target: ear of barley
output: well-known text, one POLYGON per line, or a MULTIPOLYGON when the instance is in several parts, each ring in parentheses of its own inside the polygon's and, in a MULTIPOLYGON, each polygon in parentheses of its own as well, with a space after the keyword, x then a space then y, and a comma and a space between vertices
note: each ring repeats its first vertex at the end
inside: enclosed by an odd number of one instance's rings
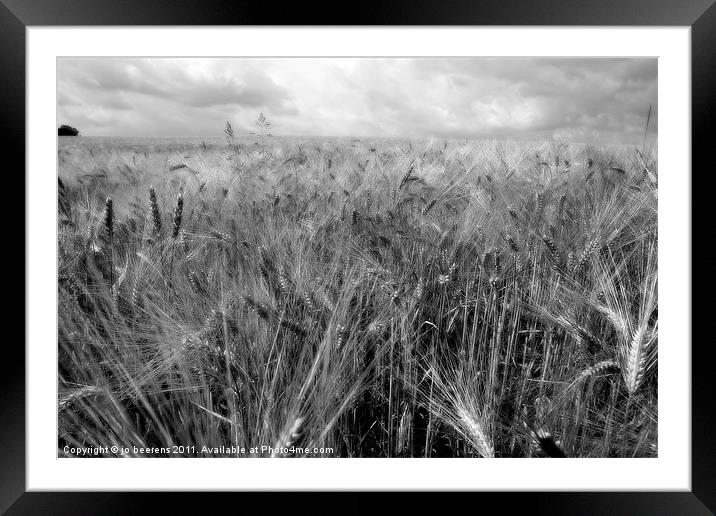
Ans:
POLYGON ((573 271, 576 269, 576 265, 577 265, 575 254, 573 250, 570 250, 568 254, 567 265, 568 270, 573 271))
POLYGON ((86 386, 73 391, 66 392, 60 395, 58 406, 59 411, 62 411, 66 409, 74 402, 90 396, 101 396, 109 394, 105 390, 94 386, 86 386))
POLYGON ((536 202, 536 206, 537 216, 541 216, 544 206, 544 195, 542 192, 538 192, 537 195, 536 202))
POLYGON ((564 220, 566 217, 566 194, 562 194, 560 198, 558 212, 558 216, 560 220, 564 220))
POLYGON ((560 257, 559 252, 553 239, 547 234, 542 234, 542 238, 552 257, 555 261, 559 261, 560 257))
POLYGON ((411 165, 406 173, 403 177, 399 185, 398 190, 402 189, 403 186, 407 183, 410 178, 413 171, 413 166, 411 163, 411 165))
POLYGON ((341 325, 336 325, 336 349, 341 350, 345 342, 347 334, 345 326, 341 325))
POLYGON ((586 266, 589 259, 597 250, 599 246, 599 242, 597 238, 593 238, 587 242, 580 256, 579 262, 577 264, 577 269, 580 270, 586 266))
POLYGON ((630 394, 634 394, 639 388, 644 378, 649 363, 654 356, 653 347, 654 339, 647 339, 647 324, 641 324, 634 333, 630 341, 623 351, 623 375, 627 389, 630 394))
MULTIPOLYGON (((629 340, 628 324, 624 317, 601 302, 594 304, 595 309, 603 315, 612 325, 617 332, 620 338, 623 342, 629 340)), ((604 293, 597 294, 597 299, 604 298, 604 293)))
POLYGON ((300 293, 301 297, 302 300, 309 312, 314 312, 316 308, 315 305, 312 300, 310 293, 306 290, 302 289, 300 293))
POLYGON ((491 437, 482 417, 469 408, 460 403, 455 407, 458 424, 461 432, 480 455, 485 458, 492 458, 495 456, 491 437))
POLYGON ((579 374, 575 382, 579 382, 583 381, 588 378, 601 373, 609 369, 619 369, 619 364, 615 360, 609 359, 597 363, 587 368, 579 374))
POLYGON ((160 235, 162 230, 162 226, 161 217, 158 204, 155 190, 153 186, 150 186, 149 192, 150 200, 150 205, 151 211, 154 230, 156 235, 160 235))
POLYGON ((176 239, 179 234, 182 220, 183 210, 183 196, 181 192, 178 195, 174 214, 172 232, 172 238, 176 239))
POLYGON ((114 221, 113 202, 111 197, 107 197, 105 203, 105 207, 103 220, 103 224, 107 234, 108 239, 111 245, 114 229, 114 221))
POLYGON ((592 377, 611 370, 619 371, 620 367, 619 362, 613 359, 607 359, 594 364, 581 371, 565 389, 562 394, 562 397, 572 392, 576 389, 583 385, 583 383, 592 377))
POLYGON ((108 250, 109 270, 109 281, 110 289, 112 289, 114 285, 114 275, 113 250, 112 243, 113 245, 114 221, 113 201, 111 197, 107 197, 105 203, 105 208, 104 212, 103 223, 106 233, 108 250))
POLYGON ((281 264, 278 270, 278 281, 281 293, 285 296, 287 296, 290 294, 288 277, 287 276, 285 266, 281 264))
POLYGON ((430 210, 434 207, 437 201, 437 198, 433 198, 424 208, 422 212, 422 215, 427 215, 430 210))

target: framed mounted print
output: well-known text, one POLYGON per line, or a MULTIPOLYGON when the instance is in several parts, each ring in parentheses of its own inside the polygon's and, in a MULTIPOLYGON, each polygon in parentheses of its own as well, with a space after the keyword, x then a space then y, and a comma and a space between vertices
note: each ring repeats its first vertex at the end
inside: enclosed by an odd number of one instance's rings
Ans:
POLYGON ((10 513, 132 511, 131 491, 470 491, 481 497, 511 496, 526 509, 554 513, 706 513, 714 508, 713 448, 704 429, 713 415, 705 371, 712 352, 691 334, 691 168, 703 157, 711 108, 714 8, 707 2, 558 7, 538 13, 528 6, 454 4, 451 9, 364 10, 347 26, 289 10, 271 19, 261 8, 180 2, 161 11, 139 3, 129 12, 104 2, 72 2, 62 10, 47 2, 4 2, 7 131, 19 149, 25 128, 26 300, 25 377, 6 377, 8 433, 3 502, 10 513))

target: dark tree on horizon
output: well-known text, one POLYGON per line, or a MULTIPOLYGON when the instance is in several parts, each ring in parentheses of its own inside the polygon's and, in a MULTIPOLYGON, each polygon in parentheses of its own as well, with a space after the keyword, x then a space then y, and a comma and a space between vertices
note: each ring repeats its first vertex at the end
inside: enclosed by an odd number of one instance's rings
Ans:
POLYGON ((58 128, 58 135, 61 136, 78 136, 79 134, 79 130, 75 128, 68 125, 63 125, 58 128))

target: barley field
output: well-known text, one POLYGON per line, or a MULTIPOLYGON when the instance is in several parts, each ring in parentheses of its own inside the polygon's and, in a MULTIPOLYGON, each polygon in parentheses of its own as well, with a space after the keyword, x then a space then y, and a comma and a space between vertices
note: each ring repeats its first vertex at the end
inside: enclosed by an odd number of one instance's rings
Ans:
POLYGON ((58 147, 58 456, 68 456, 67 447, 119 445, 135 457, 134 447, 155 449, 149 456, 244 457, 657 457, 657 149, 539 142, 268 137, 263 146, 248 136, 237 137, 229 125, 224 139, 139 139, 60 137, 58 147))

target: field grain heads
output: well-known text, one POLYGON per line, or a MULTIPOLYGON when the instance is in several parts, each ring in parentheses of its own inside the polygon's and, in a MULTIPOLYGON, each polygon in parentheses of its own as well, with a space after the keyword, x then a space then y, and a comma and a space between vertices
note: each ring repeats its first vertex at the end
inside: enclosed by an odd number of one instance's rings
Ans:
POLYGON ((274 450, 251 456, 423 457, 654 456, 656 448, 658 306, 657 297, 656 156, 648 148, 644 157, 627 148, 493 142, 267 139, 263 153, 227 126, 225 143, 143 145, 82 143, 60 163, 58 202, 59 296, 60 444, 95 442, 159 446, 190 442, 207 447, 273 445, 274 450), (160 199, 170 199, 178 193, 165 242, 160 199))

